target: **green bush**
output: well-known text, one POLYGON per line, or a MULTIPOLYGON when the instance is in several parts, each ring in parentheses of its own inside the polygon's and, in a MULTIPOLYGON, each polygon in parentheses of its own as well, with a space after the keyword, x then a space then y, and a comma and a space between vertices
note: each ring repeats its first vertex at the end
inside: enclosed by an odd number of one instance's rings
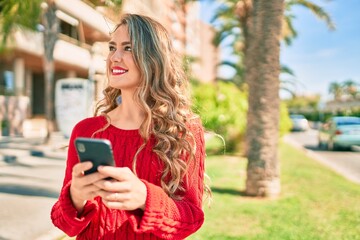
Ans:
POLYGON ((289 132, 290 131, 292 127, 292 123, 290 118, 287 106, 285 102, 281 102, 280 105, 280 116, 279 131, 279 135, 282 136, 289 132))
MULTIPOLYGON (((209 131, 214 132, 224 138, 225 144, 225 150, 229 153, 243 150, 244 139, 247 122, 247 112, 248 106, 247 93, 246 91, 242 91, 231 82, 201 83, 197 82, 193 82, 192 87, 193 109, 201 118, 205 128, 209 131)), ((291 123, 287 107, 285 103, 281 102, 280 107, 280 113, 279 134, 282 136, 290 131, 291 123)), ((221 144, 214 144, 218 146, 210 151, 212 154, 219 153, 224 153, 224 148, 221 140, 219 136, 216 136, 214 142, 221 144)))
POLYGON ((224 138, 226 145, 226 152, 233 152, 240 149, 245 131, 246 124, 247 102, 247 95, 245 92, 241 91, 232 83, 221 82, 217 82, 213 84, 197 83, 193 84, 193 101, 194 111, 199 114, 206 129, 220 135, 224 138))

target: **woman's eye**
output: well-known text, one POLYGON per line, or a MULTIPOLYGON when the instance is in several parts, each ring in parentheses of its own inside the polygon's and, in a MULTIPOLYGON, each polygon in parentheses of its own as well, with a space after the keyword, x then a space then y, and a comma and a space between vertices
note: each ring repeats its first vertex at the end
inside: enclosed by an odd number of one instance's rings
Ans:
POLYGON ((123 49, 126 51, 130 51, 131 53, 132 49, 130 46, 127 46, 123 49))
POLYGON ((111 46, 109 46, 109 51, 115 51, 117 49, 115 47, 111 46))

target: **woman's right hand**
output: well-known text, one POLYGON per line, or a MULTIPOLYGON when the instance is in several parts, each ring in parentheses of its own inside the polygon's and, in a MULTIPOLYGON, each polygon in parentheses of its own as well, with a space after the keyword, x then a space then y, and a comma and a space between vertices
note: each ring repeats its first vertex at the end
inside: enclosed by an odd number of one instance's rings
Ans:
POLYGON ((87 200, 90 200, 97 196, 97 192, 99 189, 94 183, 106 177, 98 172, 96 172, 88 175, 84 175, 84 172, 92 167, 92 163, 88 161, 86 162, 81 162, 75 165, 74 166, 72 172, 72 180, 70 188, 70 193, 72 201, 74 205, 79 214, 81 214, 85 205, 87 200))

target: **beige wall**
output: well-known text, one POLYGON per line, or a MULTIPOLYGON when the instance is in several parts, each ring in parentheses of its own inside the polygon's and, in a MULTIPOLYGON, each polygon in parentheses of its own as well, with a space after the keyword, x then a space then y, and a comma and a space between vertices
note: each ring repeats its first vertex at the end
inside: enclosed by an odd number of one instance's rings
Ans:
POLYGON ((188 47, 188 55, 195 51, 195 49, 198 49, 196 57, 199 59, 194 65, 192 71, 193 69, 193 76, 203 82, 213 82, 216 80, 217 72, 217 64, 219 60, 219 49, 212 44, 212 40, 214 36, 214 29, 210 25, 205 23, 201 21, 198 21, 199 28, 198 37, 195 41, 196 44, 190 50, 188 47))
POLYGON ((173 44, 176 50, 177 50, 182 54, 186 51, 186 55, 197 59, 197 62, 192 65, 192 75, 199 80, 205 82, 213 82, 216 78, 219 51, 211 44, 214 33, 214 29, 209 25, 200 20, 200 4, 197 2, 188 3, 187 8, 187 18, 185 19, 183 13, 174 2, 173 0, 124 0, 123 12, 144 14, 154 18, 162 23, 168 30, 173 39, 173 44), (186 36, 184 34, 183 26, 182 21, 186 21, 186 36), (186 47, 183 45, 185 37, 186 37, 186 47))

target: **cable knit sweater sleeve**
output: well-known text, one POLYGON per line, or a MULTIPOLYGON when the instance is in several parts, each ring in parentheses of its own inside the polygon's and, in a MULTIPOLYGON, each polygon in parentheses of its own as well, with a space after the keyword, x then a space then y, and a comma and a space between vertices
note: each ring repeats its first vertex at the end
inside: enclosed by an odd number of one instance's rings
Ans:
POLYGON ((164 192, 162 188, 153 184, 143 180, 147 188, 147 193, 146 206, 143 215, 141 216, 129 213, 129 219, 133 229, 136 233, 150 232, 163 239, 183 239, 193 233, 200 228, 204 221, 204 214, 202 208, 203 187, 204 173, 204 167, 205 149, 203 128, 199 121, 191 125, 191 130, 195 138, 196 144, 195 160, 191 161, 188 170, 187 181, 185 182, 186 190, 185 196, 180 200, 175 200, 171 198, 164 192))
POLYGON ((90 137, 94 130, 90 128, 84 128, 87 124, 84 120, 75 126, 71 137, 69 142, 67 162, 64 181, 63 182, 63 186, 58 200, 53 207, 51 213, 51 217, 53 224, 63 231, 69 236, 74 236, 82 232, 84 228, 86 228, 96 213, 98 209, 98 205, 96 201, 87 201, 85 206, 81 215, 79 215, 71 200, 70 191, 72 169, 75 164, 79 162, 75 148, 74 143, 75 138, 80 134, 78 129, 81 129, 81 136, 90 137), (86 131, 82 130, 86 129, 86 131))

